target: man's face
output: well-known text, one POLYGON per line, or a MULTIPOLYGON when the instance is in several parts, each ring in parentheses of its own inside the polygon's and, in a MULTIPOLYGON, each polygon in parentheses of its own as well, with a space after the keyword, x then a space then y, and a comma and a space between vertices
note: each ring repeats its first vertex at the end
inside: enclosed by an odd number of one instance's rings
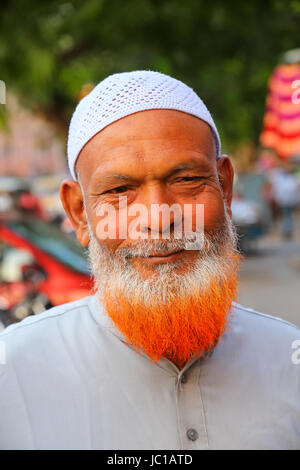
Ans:
POLYGON ((151 110, 137 113, 126 117, 105 128, 90 140, 81 151, 76 166, 81 184, 66 180, 62 185, 61 199, 82 244, 89 247, 89 257, 96 286, 109 313, 117 325, 133 343, 145 350, 152 358, 163 354, 161 343, 151 352, 144 341, 152 347, 160 331, 166 354, 173 358, 177 355, 179 363, 201 348, 206 351, 217 339, 223 330, 226 314, 235 292, 235 274, 237 263, 234 257, 235 242, 229 217, 233 174, 229 158, 221 158, 216 164, 214 139, 210 127, 198 118, 174 110, 151 110), (186 249, 184 230, 186 221, 184 217, 186 204, 190 209, 190 220, 194 231, 198 207, 204 207, 204 232, 207 243, 200 249, 186 249), (182 239, 174 239, 176 219, 165 219, 160 215, 154 231, 156 240, 152 240, 155 208, 164 205, 181 207, 183 235, 182 239), (147 210, 148 217, 142 217, 139 222, 139 229, 146 239, 138 240, 131 237, 128 228, 135 217, 130 210, 138 204, 147 210), (105 239, 99 235, 99 223, 103 218, 103 213, 99 217, 99 210, 107 205, 114 209, 107 221, 114 229, 115 236, 105 239), (206 340, 203 336, 206 326, 198 322, 197 312, 211 308, 215 311, 201 316, 212 323, 208 315, 220 318, 206 340), (182 326, 176 341, 170 324, 194 316, 200 332, 192 323, 187 329, 185 342, 182 326), (147 331, 147 339, 132 330, 132 324, 138 324, 139 331, 147 331), (200 337, 199 342, 192 340, 193 346, 192 351, 188 351, 192 332, 200 337), (184 344, 184 353, 174 350, 175 342, 184 344), (169 317, 170 307, 178 315, 166 323, 166 316, 169 317), (221 290, 226 295, 226 288, 229 297, 220 303, 221 290), (125 236, 122 224, 125 219, 127 223, 125 236), (120 203, 120 197, 126 197, 126 205, 120 203), (170 341, 174 352, 166 339, 171 330, 170 341), (141 313, 147 307, 148 317, 141 313), (164 234, 169 231, 169 240, 165 239, 164 234), (151 320, 151 326, 142 322, 151 320), (117 319, 115 312, 121 312, 117 319))
MULTIPOLYGON (((217 229, 224 220, 224 200, 216 166, 214 141, 212 133, 208 125, 199 119, 181 112, 170 110, 154 110, 136 113, 113 123, 94 137, 83 149, 78 159, 76 167, 85 195, 87 217, 95 235, 100 218, 96 209, 106 204, 113 206, 116 212, 116 239, 98 240, 115 253, 134 242, 128 238, 118 238, 119 226, 119 206, 120 197, 127 197, 127 213, 132 205, 141 204, 147 209, 150 218, 142 223, 141 231, 150 233, 152 212, 155 204, 179 205, 184 215, 184 205, 189 204, 192 210, 194 226, 197 205, 204 204, 205 230, 210 233, 217 229)), ((136 259, 136 267, 149 272, 154 265, 166 262, 164 257, 136 259)), ((195 254, 193 250, 186 250, 166 260, 193 259, 195 254)), ((171 219, 170 227, 164 226, 161 218, 158 229, 160 238, 165 230, 169 228, 172 235, 173 228, 171 219)), ((134 217, 127 214, 128 227, 134 217)))

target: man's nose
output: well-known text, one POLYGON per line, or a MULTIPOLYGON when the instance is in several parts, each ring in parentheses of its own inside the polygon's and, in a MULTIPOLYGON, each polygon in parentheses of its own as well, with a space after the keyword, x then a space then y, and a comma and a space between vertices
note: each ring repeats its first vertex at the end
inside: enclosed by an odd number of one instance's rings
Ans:
POLYGON ((140 229, 142 233, 148 233, 148 235, 152 234, 152 236, 162 236, 167 234, 171 234, 174 232, 174 228, 180 217, 178 209, 169 211, 170 209, 175 203, 174 199, 161 184, 153 184, 144 189, 139 199, 139 203, 143 205, 146 209, 142 217, 140 217, 140 229))

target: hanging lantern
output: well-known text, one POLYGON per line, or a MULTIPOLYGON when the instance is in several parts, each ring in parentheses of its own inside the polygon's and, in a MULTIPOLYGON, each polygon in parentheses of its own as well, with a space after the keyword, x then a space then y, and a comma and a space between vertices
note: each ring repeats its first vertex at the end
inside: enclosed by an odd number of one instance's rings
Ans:
POLYGON ((290 158, 300 154, 300 62, 296 62, 288 64, 283 64, 276 67, 269 81, 269 86, 266 104, 266 110, 263 122, 263 128, 260 137, 260 142, 263 147, 274 150, 278 156, 284 159, 290 158))

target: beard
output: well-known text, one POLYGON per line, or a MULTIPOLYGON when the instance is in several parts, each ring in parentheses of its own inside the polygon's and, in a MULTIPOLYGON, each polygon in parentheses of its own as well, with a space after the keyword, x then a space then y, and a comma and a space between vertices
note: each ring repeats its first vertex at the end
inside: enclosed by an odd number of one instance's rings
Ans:
POLYGON ((129 344, 137 351, 143 351, 152 361, 157 361, 162 357, 169 359, 180 368, 193 357, 202 357, 212 351, 227 329, 231 314, 232 302, 237 297, 237 274, 241 258, 236 248, 236 232, 226 211, 223 224, 212 234, 203 234, 201 248, 197 250, 195 259, 191 262, 187 255, 184 260, 152 266, 150 274, 146 276, 134 267, 135 260, 150 256, 154 253, 186 249, 190 249, 190 237, 184 237, 180 239, 141 240, 114 252, 98 242, 89 224, 90 242, 88 248, 88 262, 94 281, 94 288, 98 301, 103 304, 108 315, 129 344))

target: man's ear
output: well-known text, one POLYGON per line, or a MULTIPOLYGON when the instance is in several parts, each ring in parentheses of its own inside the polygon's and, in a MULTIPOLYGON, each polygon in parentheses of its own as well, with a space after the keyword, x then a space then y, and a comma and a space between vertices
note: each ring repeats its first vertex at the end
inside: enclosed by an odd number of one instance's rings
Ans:
POLYGON ((66 179, 61 183, 60 192, 60 198, 62 202, 64 208, 73 226, 77 236, 78 241, 81 245, 86 246, 89 244, 89 235, 87 219, 87 215, 84 206, 84 200, 81 188, 78 182, 71 180, 66 179))
POLYGON ((228 156, 224 155, 217 160, 217 170, 219 178, 220 183, 222 188, 224 198, 228 212, 229 216, 232 217, 231 205, 233 188, 233 184, 234 172, 232 164, 228 156))

